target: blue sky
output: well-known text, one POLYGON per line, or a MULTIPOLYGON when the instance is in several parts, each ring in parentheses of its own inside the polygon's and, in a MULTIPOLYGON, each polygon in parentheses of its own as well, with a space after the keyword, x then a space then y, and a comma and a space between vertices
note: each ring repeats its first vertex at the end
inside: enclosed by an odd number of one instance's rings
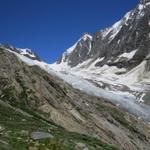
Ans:
POLYGON ((30 48, 34 50, 42 59, 49 63, 56 61, 63 51, 68 48, 81 37, 83 33, 88 32, 92 34, 98 30, 112 25, 114 23, 123 17, 126 12, 134 8, 140 0, 0 0, 0 43, 7 43, 11 44, 16 47, 25 48, 30 48))

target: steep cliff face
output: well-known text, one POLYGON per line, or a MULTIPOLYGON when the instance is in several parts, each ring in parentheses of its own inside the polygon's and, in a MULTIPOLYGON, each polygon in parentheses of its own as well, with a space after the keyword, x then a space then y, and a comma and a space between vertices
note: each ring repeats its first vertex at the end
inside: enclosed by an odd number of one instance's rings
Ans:
POLYGON ((144 102, 149 105, 150 104, 149 97, 150 93, 149 92, 150 86, 149 88, 150 78, 149 76, 150 72, 149 66, 150 62, 149 60, 150 50, 150 0, 141 0, 139 4, 134 9, 129 12, 119 21, 112 26, 102 30, 100 30, 93 34, 89 43, 91 43, 89 49, 85 48, 83 42, 86 43, 87 41, 82 40, 82 44, 80 44, 80 39, 77 43, 82 46, 76 46, 72 48, 71 52, 67 54, 67 59, 63 59, 64 54, 59 61, 51 65, 52 68, 59 71, 63 71, 82 77, 91 81, 95 83, 100 87, 106 90, 117 93, 127 98, 131 98, 138 102, 144 102), (84 56, 80 57, 79 53, 84 51, 84 56))
POLYGON ((74 67, 80 63, 81 63, 90 58, 91 57, 90 53, 92 46, 92 36, 88 34, 84 34, 83 37, 80 38, 74 45, 64 52, 60 59, 57 62, 57 64, 63 63, 67 62, 68 65, 72 67, 74 67))
POLYGON ((106 58, 101 62, 96 64, 99 66, 103 65, 103 63, 112 66, 116 66, 119 68, 132 68, 141 63, 149 53, 150 52, 149 47, 150 39, 149 35, 150 31, 150 24, 149 20, 150 16, 150 7, 149 3, 141 3, 133 10, 127 13, 124 18, 115 24, 110 28, 106 31, 104 33, 105 36, 103 37, 106 42, 102 48, 101 45, 102 39, 98 37, 100 37, 101 33, 96 34, 94 40, 93 48, 97 54, 98 51, 97 57, 98 56, 106 58), (134 55, 129 59, 126 57, 121 54, 129 53, 128 54, 134 51, 135 51, 134 55))
POLYGON ((90 39, 78 41, 76 46, 72 48, 72 52, 68 53, 67 59, 63 59, 64 57, 56 63, 61 64, 61 62, 65 62, 68 63, 68 66, 74 67, 90 58, 93 60, 91 61, 104 57, 103 61, 99 61, 94 65, 102 67, 104 65, 115 66, 119 68, 128 68, 129 70, 133 68, 142 62, 150 52, 150 20, 150 1, 146 0, 148 1, 141 1, 139 5, 133 10, 129 12, 119 21, 113 25, 113 26, 103 30, 101 30, 95 33, 90 39), (133 52, 132 57, 129 58, 126 56, 131 54, 131 52, 133 52), (76 63, 72 63, 76 61, 76 63), (88 44, 89 46, 86 45, 88 44), (79 54, 81 53, 82 55, 79 54), (80 61, 79 59, 80 56, 80 61))

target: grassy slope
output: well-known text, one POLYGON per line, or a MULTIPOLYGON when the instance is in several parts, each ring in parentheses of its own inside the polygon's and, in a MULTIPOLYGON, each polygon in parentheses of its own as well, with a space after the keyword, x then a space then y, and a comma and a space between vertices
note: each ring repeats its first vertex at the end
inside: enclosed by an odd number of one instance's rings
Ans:
POLYGON ((98 150, 116 150, 118 149, 106 144, 101 141, 94 138, 89 137, 85 135, 81 135, 76 133, 69 132, 62 128, 55 125, 51 123, 49 123, 41 119, 32 113, 33 117, 30 117, 16 111, 11 108, 0 105, 0 125, 3 129, 0 132, 0 150, 28 150, 32 147, 36 150, 74 150, 78 142, 84 143, 89 149, 98 150), (50 132, 54 137, 53 139, 49 139, 37 141, 33 141, 30 137, 30 133, 34 131, 43 131, 50 132))

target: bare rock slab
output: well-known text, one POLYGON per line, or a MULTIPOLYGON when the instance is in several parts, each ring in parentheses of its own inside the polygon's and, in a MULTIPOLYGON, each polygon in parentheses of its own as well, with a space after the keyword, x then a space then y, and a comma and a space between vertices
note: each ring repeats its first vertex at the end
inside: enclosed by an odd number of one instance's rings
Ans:
POLYGON ((32 132, 31 134, 31 138, 34 140, 38 140, 43 139, 51 138, 55 137, 51 134, 46 132, 32 132))

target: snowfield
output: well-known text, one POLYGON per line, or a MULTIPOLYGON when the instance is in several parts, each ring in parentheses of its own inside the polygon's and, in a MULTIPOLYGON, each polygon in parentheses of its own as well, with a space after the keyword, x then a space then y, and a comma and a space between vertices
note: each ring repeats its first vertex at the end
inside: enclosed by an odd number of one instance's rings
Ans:
MULTIPOLYGON (((75 71, 71 70, 70 72, 65 72, 62 67, 62 71, 53 69, 61 69, 58 67, 54 67, 56 64, 51 65, 44 62, 39 61, 30 59, 15 52, 10 51, 12 50, 6 49, 11 52, 15 54, 20 60, 24 62, 28 65, 32 66, 36 65, 53 75, 57 76, 73 86, 75 88, 87 93, 88 94, 104 98, 112 102, 118 106, 125 109, 134 114, 150 122, 150 107, 141 103, 138 102, 135 96, 134 96, 127 91, 124 92, 120 90, 120 91, 116 89, 115 90, 115 86, 121 85, 120 81, 118 80, 117 82, 117 76, 112 73, 116 72, 116 68, 111 68, 105 67, 107 68, 106 70, 102 67, 96 74, 91 73, 96 71, 92 69, 95 69, 91 67, 92 68, 90 73, 87 74, 86 70, 82 71, 80 69, 77 73, 77 67, 75 71), (97 86, 92 82, 88 81, 90 80, 95 81, 97 84, 98 82, 101 87, 103 84, 103 82, 107 83, 113 87, 114 88, 111 89, 103 88, 97 86), (104 72, 104 76, 98 76, 98 72, 101 71, 102 68, 102 72, 104 72), (108 74, 106 77, 106 71, 107 73, 108 74)), ((144 62, 138 66, 135 70, 129 72, 129 75, 124 77, 125 80, 129 79, 133 77, 133 73, 137 73, 138 74, 138 71, 141 71, 141 67, 143 67, 144 63, 144 62)), ((142 103, 143 99, 143 94, 142 97, 139 99, 142 103)), ((138 79, 138 75, 135 76, 137 76, 138 79)))

